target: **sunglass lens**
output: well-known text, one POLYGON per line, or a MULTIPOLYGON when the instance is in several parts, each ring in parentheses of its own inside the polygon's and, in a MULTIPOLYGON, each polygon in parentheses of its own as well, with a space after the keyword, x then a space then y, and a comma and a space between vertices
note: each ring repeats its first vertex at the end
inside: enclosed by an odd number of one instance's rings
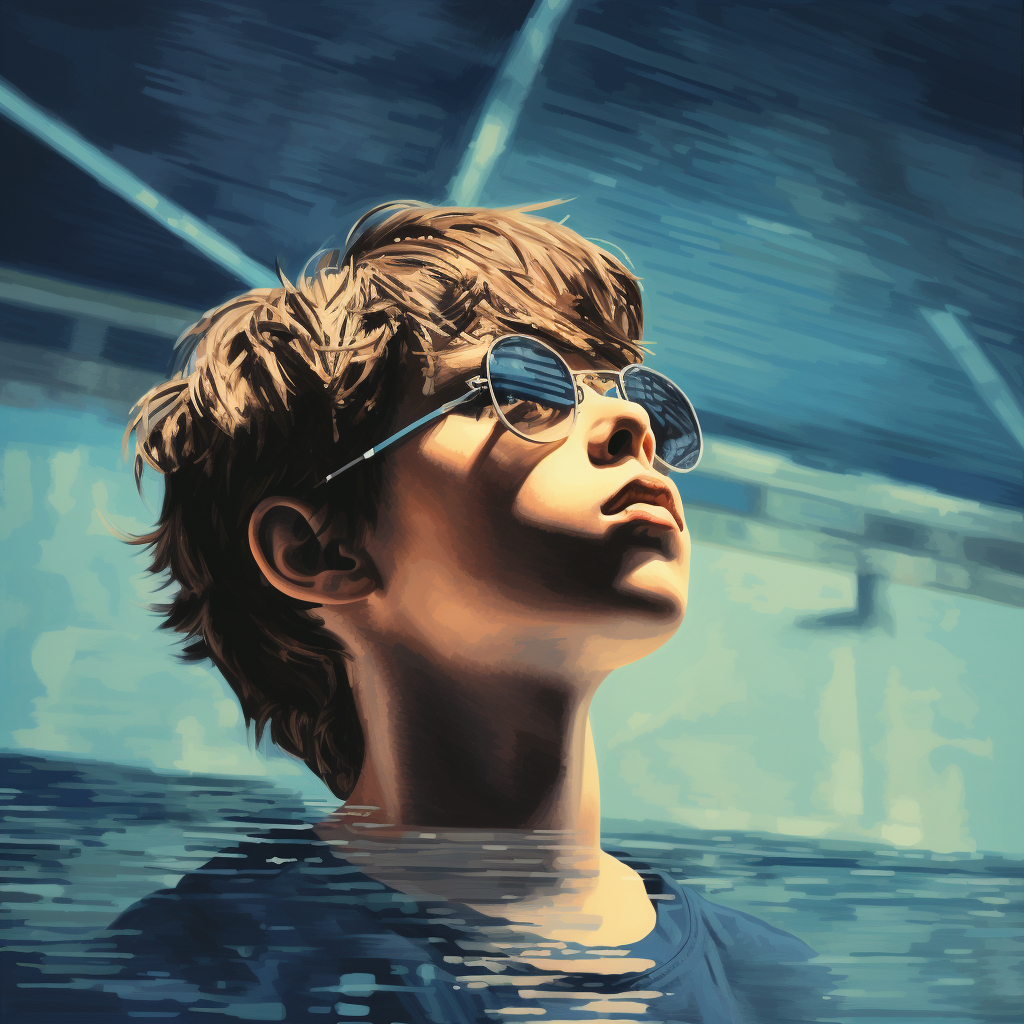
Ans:
POLYGON ((567 364, 551 349, 533 339, 516 336, 503 339, 492 347, 488 359, 487 369, 495 404, 507 426, 516 433, 533 441, 555 441, 567 436, 572 426, 576 405, 576 386, 567 364))
POLYGON ((702 437, 698 421, 691 404, 682 391, 666 377, 638 366, 628 367, 623 376, 626 399, 644 406, 649 415, 656 442, 656 455, 672 469, 686 471, 694 468, 700 460, 702 449, 702 437))

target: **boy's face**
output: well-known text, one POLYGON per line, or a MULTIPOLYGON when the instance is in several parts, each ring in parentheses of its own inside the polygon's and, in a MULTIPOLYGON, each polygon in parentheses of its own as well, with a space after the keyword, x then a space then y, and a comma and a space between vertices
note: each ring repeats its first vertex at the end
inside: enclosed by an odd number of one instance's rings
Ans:
MULTIPOLYGON (((669 638, 681 622, 686 608, 690 544, 676 483, 653 468, 653 437, 643 408, 586 387, 575 426, 565 441, 537 444, 523 440, 503 427, 490 406, 471 404, 397 446, 389 456, 377 527, 365 545, 380 585, 367 601, 368 626, 381 638, 427 656, 496 668, 502 659, 526 669, 604 672, 645 655, 669 638)), ((411 397, 399 418, 400 425, 466 390, 464 381, 478 373, 487 346, 476 345, 443 353, 434 397, 411 397)), ((580 352, 562 353, 573 370, 613 368, 580 352)))

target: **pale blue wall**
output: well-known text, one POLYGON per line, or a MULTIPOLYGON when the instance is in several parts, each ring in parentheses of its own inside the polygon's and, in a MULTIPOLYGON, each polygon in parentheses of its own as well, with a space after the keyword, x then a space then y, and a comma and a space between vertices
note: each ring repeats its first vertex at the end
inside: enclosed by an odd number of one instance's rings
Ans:
MULTIPOLYGON (((123 423, 93 401, 77 410, 46 404, 40 409, 0 405, 4 507, 0 513, 0 543, 3 547, 3 717, 0 745, 131 764, 227 774, 285 776, 291 785, 309 782, 309 793, 322 795, 326 790, 304 767, 288 758, 257 753, 246 736, 237 703, 220 676, 211 668, 179 663, 172 638, 157 629, 158 618, 146 609, 161 598, 145 571, 145 555, 113 537, 101 519, 102 512, 120 529, 140 534, 152 523, 119 452, 123 423)), ((28 386, 6 385, 4 398, 39 399, 38 393, 28 386)), ((147 498, 158 508, 161 491, 159 477, 147 476, 147 498)))
POLYGON ((1024 850, 1019 781, 1024 775, 1020 736, 1024 710, 1020 680, 1020 636, 1024 634, 1024 610, 942 592, 891 585, 882 592, 880 625, 862 630, 811 630, 799 625, 800 619, 853 607, 855 581, 846 573, 699 545, 694 549, 690 607, 682 630, 662 650, 610 678, 596 699, 592 718, 602 757, 602 804, 607 815, 670 820, 706 828, 747 829, 815 836, 862 836, 941 851, 1024 850))

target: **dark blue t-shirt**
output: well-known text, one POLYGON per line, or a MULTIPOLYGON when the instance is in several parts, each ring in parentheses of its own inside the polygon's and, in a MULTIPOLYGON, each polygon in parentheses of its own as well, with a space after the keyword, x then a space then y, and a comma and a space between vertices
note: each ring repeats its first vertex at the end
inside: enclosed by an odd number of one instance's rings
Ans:
POLYGON ((364 875, 309 831, 271 835, 245 843, 184 877, 174 889, 154 893, 123 913, 111 928, 111 961, 118 970, 102 982, 109 1019, 167 1018, 284 1021, 294 1024, 351 1020, 387 1024, 455 1024, 510 1021, 655 1021, 721 1024, 819 1020, 821 969, 803 964, 816 954, 799 939, 751 916, 709 902, 663 872, 653 871, 624 854, 615 854, 640 872, 657 909, 656 927, 634 945, 601 951, 550 942, 551 968, 543 970, 515 958, 506 925, 460 904, 414 899, 364 875), (650 968, 607 974, 558 969, 560 959, 594 956, 651 961, 650 968))

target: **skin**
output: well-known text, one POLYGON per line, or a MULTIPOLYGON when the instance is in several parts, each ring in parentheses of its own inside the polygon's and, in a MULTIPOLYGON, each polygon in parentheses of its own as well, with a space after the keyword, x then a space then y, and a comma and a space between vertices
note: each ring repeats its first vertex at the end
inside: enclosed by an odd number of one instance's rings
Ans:
MULTIPOLYGON (((319 831, 367 873, 406 893, 430 892, 523 925, 533 936, 600 947, 638 941, 654 927, 655 911, 636 872, 600 850, 600 803, 597 768, 588 716, 591 699, 606 674, 655 650, 677 630, 686 609, 690 545, 676 484, 653 468, 654 437, 641 406, 588 389, 569 438, 539 445, 516 437, 489 411, 451 414, 391 450, 377 528, 357 545, 347 546, 320 509, 289 498, 268 498, 256 509, 249 532, 252 551, 270 584, 298 600, 318 602, 322 620, 352 654, 350 677, 367 744, 363 768, 349 800, 319 831), (608 501, 633 479, 669 488, 674 510, 643 502, 607 515, 608 501), (428 884, 407 870, 418 855, 436 864, 428 884), (531 872, 510 872, 510 862, 530 862, 531 872)), ((435 397, 410 396, 398 419, 407 422, 465 390, 461 382, 478 372, 484 348, 473 346, 444 354, 435 397)), ((611 368, 578 352, 565 357, 573 369, 611 368)), ((620 958, 613 969, 632 969, 620 958)), ((596 958, 586 968, 602 970, 596 958)))

